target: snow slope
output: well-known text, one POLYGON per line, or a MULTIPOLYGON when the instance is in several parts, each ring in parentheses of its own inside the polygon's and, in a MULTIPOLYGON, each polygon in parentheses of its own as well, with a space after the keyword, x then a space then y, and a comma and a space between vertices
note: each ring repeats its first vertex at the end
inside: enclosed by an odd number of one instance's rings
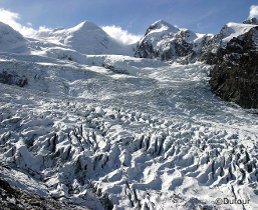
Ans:
POLYGON ((247 32, 251 29, 255 27, 257 27, 257 25, 247 24, 236 23, 230 22, 231 23, 227 23, 221 30, 220 33, 222 37, 222 41, 223 45, 226 45, 229 41, 235 37, 238 37, 247 32))
POLYGON ((8 25, 1 22, 0 23, 0 51, 3 52, 8 52, 23 53, 27 51, 27 46, 26 41, 20 33, 16 31, 8 25))
MULTIPOLYGON (((257 146, 258 132, 257 116, 238 107, 221 101, 212 95, 207 84, 209 67, 200 63, 185 66, 177 64, 170 65, 156 61, 125 56, 109 55, 86 56, 84 64, 38 56, 10 55, 1 53, 1 71, 6 70, 11 74, 15 73, 28 78, 28 84, 22 88, 15 86, 0 84, 0 91, 4 93, 1 99, 0 155, 2 162, 31 177, 49 190, 49 195, 61 201, 75 204, 84 208, 107 209, 144 209, 186 209, 215 207, 219 209, 241 209, 243 205, 216 205, 214 199, 224 197, 231 199, 250 199, 250 203, 243 206, 247 209, 254 209, 258 207, 257 182, 257 146)), ((26 189, 33 192, 32 188, 26 189)))

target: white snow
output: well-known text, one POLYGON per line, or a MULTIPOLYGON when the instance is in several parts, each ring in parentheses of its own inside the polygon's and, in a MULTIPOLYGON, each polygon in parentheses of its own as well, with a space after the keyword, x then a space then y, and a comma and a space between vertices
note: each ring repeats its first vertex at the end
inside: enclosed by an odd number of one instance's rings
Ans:
POLYGON ((159 41, 163 39, 165 35, 172 35, 178 32, 180 30, 174 26, 173 26, 162 20, 160 20, 155 22, 149 27, 149 29, 145 35, 140 41, 141 42, 145 40, 146 41, 152 43, 152 44, 154 47, 160 44, 159 41))
POLYGON ((126 54, 132 54, 130 47, 124 44, 118 42, 112 38, 102 29, 93 23, 88 21, 85 21, 72 28, 64 29, 57 29, 53 31, 49 31, 48 33, 38 34, 38 36, 43 38, 47 41, 51 41, 53 43, 62 44, 81 53, 86 54, 126 54))
POLYGON ((244 24, 231 22, 229 23, 228 23, 222 28, 221 33, 223 37, 223 43, 225 44, 229 42, 232 38, 237 37, 247 32, 254 27, 256 27, 256 25, 246 24, 244 24))

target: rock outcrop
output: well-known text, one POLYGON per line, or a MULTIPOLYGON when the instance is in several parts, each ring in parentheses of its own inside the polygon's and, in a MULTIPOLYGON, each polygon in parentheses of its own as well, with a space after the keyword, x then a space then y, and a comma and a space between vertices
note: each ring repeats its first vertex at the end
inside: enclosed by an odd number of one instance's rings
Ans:
POLYGON ((243 22, 245 24, 247 24, 258 25, 258 21, 257 18, 253 17, 253 18, 248 19, 243 22))
POLYGON ((16 85, 20 87, 23 87, 28 84, 28 79, 23 75, 24 76, 20 76, 14 72, 10 73, 6 72, 8 71, 2 71, 4 72, 0 72, 0 83, 11 85, 16 85))
POLYGON ((235 37, 231 40, 229 42, 226 47, 219 50, 217 54, 218 59, 216 64, 211 73, 211 77, 210 84, 215 94, 219 96, 223 99, 227 101, 232 101, 236 103, 245 108, 258 108, 258 26, 251 29, 246 33, 238 37, 235 37))
POLYGON ((55 201, 54 199, 50 198, 41 197, 39 196, 25 191, 11 186, 8 182, 3 179, 0 179, 0 203, 1 209, 6 210, 22 210, 26 209, 43 210, 41 209, 50 210, 54 209, 67 210, 73 209, 75 210, 79 210, 83 208, 81 208, 55 201))

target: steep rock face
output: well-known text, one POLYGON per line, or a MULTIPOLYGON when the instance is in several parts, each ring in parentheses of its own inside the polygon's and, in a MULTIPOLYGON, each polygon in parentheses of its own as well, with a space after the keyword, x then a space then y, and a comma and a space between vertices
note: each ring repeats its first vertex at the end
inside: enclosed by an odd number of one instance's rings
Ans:
POLYGON ((210 84, 214 93, 221 97, 223 99, 227 101, 232 101, 236 103, 245 108, 258 108, 258 26, 252 28, 244 34, 234 38, 230 40, 225 48, 220 48, 217 53, 217 62, 214 68, 211 72, 211 77, 210 84))

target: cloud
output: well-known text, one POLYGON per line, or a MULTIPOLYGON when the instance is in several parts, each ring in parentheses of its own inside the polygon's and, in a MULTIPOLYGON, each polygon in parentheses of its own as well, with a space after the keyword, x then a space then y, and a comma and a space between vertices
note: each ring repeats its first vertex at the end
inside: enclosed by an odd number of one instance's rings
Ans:
POLYGON ((249 18, 258 17, 258 5, 253 5, 250 7, 249 18))
POLYGON ((21 25, 18 21, 20 19, 20 15, 17 13, 12 12, 8 10, 1 8, 0 9, 0 21, 6 24, 7 24, 13 28, 21 33, 21 34, 25 36, 30 37, 34 36, 37 32, 36 30, 31 27, 21 25))
POLYGON ((138 42, 141 37, 140 35, 136 35, 128 32, 129 31, 124 30, 119 26, 112 25, 110 26, 104 26, 101 28, 113 38, 124 44, 132 44, 138 42))

